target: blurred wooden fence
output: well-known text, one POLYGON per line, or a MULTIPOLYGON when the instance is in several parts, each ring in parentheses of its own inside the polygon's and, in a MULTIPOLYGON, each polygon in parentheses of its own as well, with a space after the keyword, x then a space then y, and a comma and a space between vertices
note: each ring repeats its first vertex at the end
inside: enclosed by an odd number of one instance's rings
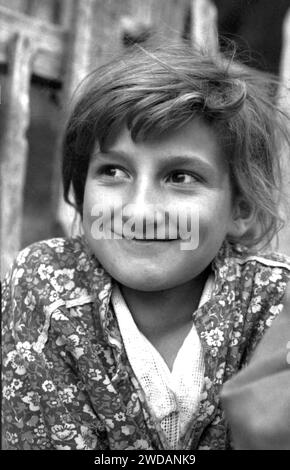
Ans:
MULTIPOLYGON (((91 69, 105 62, 124 47, 122 39, 125 35, 138 39, 139 34, 155 29, 163 35, 180 39, 184 36, 186 19, 190 18, 190 30, 186 33, 194 43, 204 43, 212 48, 218 49, 217 32, 217 12, 211 0, 38 0, 1 0, 0 5, 0 65, 7 67, 8 85, 5 94, 1 99, 5 117, 0 136, 1 168, 1 249, 2 255, 1 270, 3 274, 20 248, 23 210, 23 191, 26 175, 28 148, 26 135, 30 120, 30 87, 32 75, 51 82, 61 83, 63 113, 77 85, 91 69)), ((55 177, 51 186, 55 216, 67 230, 73 216, 61 202, 60 170, 59 165, 59 148, 60 138, 53 153, 55 161, 55 177)), ((284 62, 289 60, 289 44, 290 18, 285 28, 284 62)), ((283 76, 289 78, 289 65, 282 64, 283 76)))

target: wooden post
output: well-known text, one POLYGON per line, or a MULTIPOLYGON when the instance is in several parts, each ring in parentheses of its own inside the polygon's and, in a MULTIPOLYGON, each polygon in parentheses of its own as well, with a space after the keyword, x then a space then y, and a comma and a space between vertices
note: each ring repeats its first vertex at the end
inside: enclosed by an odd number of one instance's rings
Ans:
POLYGON ((66 68, 64 84, 64 91, 63 100, 65 107, 70 100, 77 86, 89 71, 90 62, 92 29, 94 21, 93 8, 94 4, 94 0, 73 0, 72 22, 69 33, 66 55, 66 68))
MULTIPOLYGON (((65 75, 63 85, 63 94, 62 98, 63 108, 63 122, 66 120, 68 107, 74 92, 79 84, 88 73, 90 69, 92 28, 94 23, 94 0, 73 0, 72 23, 70 26, 67 46, 65 75)), ((56 221, 61 224, 65 232, 69 235, 72 233, 72 222, 75 216, 75 211, 63 201, 61 178, 61 151, 63 128, 61 126, 59 139, 55 154, 55 165, 54 178, 52 190, 52 207, 57 209, 56 217, 56 221)))
POLYGON ((57 23, 58 24, 69 30, 69 29, 71 22, 71 0, 58 0, 59 11, 59 15, 57 23))
POLYGON ((213 53, 217 53, 219 49, 218 43, 217 20, 217 8, 211 0, 192 0, 191 7, 192 29, 191 33, 192 40, 192 44, 201 48, 205 48, 213 53))
MULTIPOLYGON (((281 57, 280 69, 281 87, 278 94, 279 104, 289 116, 290 120, 290 10, 289 8, 284 20, 282 34, 283 41, 281 57)), ((278 236, 279 242, 279 250, 290 256, 290 161, 289 150, 284 152, 282 157, 283 179, 283 188, 287 198, 286 207, 281 209, 287 219, 287 223, 278 236)), ((290 124, 289 126, 289 136, 290 134, 290 124)))
POLYGON ((29 98, 31 71, 31 62, 36 51, 29 38, 20 34, 16 34, 9 45, 8 60, 8 84, 4 95, 2 91, 2 104, 5 116, 5 120, 1 134, 0 146, 1 158, 1 243, 2 256, 1 269, 2 275, 6 271, 20 247, 21 239, 23 192, 26 170, 28 144, 27 143, 26 134, 29 124, 30 115, 29 98))
POLYGON ((280 76, 282 83, 283 89, 287 88, 287 94, 281 89, 281 104, 284 108, 286 110, 290 113, 290 8, 286 14, 283 24, 282 35, 283 40, 282 41, 282 47, 280 69, 280 76))

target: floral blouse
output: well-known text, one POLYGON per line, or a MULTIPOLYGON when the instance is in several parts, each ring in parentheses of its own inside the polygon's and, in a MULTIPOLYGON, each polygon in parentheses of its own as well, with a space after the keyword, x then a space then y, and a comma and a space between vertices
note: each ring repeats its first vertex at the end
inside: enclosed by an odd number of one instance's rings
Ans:
MULTIPOLYGON (((9 275, 3 284, 3 449, 79 449, 112 450, 129 449, 159 450, 167 449, 167 442, 156 419, 149 410, 142 390, 135 377, 127 357, 118 325, 110 300, 113 281, 91 253, 83 237, 67 239, 61 238, 36 243, 20 252, 9 275)), ((219 394, 222 384, 246 364, 267 328, 283 307, 283 297, 290 274, 290 259, 279 254, 252 254, 243 246, 224 243, 212 264, 215 277, 215 289, 213 297, 194 312, 193 317, 203 347, 205 363, 205 383, 199 408, 188 431, 182 441, 181 449, 227 449, 232 447, 227 426, 220 403, 219 394)))

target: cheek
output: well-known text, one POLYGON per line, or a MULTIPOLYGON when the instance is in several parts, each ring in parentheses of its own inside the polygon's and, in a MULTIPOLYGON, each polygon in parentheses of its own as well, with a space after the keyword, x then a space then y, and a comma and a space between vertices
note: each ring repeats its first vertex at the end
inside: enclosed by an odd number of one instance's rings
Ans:
POLYGON ((98 203, 99 199, 98 191, 95 190, 90 183, 91 182, 87 182, 85 188, 84 194, 83 209, 83 227, 85 235, 88 241, 92 240, 92 235, 91 231, 92 225, 94 218, 92 215, 94 206, 98 203))
POLYGON ((101 188, 95 183, 93 179, 88 177, 88 178, 85 185, 84 196, 84 206, 85 206, 89 209, 91 209, 93 205, 99 202, 102 202, 103 196, 103 192, 101 188))
POLYGON ((221 232, 225 230, 228 223, 231 219, 231 204, 229 195, 222 192, 220 192, 215 195, 217 196, 204 201, 199 204, 199 218, 200 226, 201 230, 214 229, 215 233, 221 232))
POLYGON ((95 209, 105 207, 108 205, 104 197, 104 193, 92 180, 88 179, 85 186, 84 196, 83 209, 83 220, 86 225, 92 224, 93 218, 93 213, 97 211, 95 209))
POLYGON ((85 217, 88 212, 89 211, 92 204, 92 201, 94 193, 93 189, 91 186, 90 182, 87 180, 85 186, 84 192, 83 209, 83 216, 85 217))
POLYGON ((84 194, 83 213, 83 217, 86 222, 92 224, 94 218, 102 212, 104 220, 111 219, 111 215, 115 213, 115 208, 120 206, 120 201, 122 201, 122 195, 120 191, 112 190, 112 188, 107 188, 102 186, 98 186, 95 182, 89 179, 86 184, 84 194))

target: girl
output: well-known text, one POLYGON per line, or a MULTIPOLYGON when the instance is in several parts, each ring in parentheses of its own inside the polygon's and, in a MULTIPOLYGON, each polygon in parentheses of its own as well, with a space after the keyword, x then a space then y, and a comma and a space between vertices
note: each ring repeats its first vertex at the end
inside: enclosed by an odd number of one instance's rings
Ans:
MULTIPOLYGON (((77 211, 81 214, 84 235, 76 238, 54 239, 34 244, 19 253, 4 289, 4 442, 7 449, 226 449, 243 446, 236 429, 249 432, 241 417, 232 416, 236 406, 235 396, 230 387, 224 391, 224 401, 228 416, 226 420, 220 398, 222 385, 247 364, 264 334, 276 316, 284 336, 289 324, 289 294, 290 260, 277 253, 260 254, 255 247, 260 243, 267 244, 278 231, 280 220, 277 213, 278 191, 281 185, 279 166, 280 143, 286 141, 282 116, 268 98, 274 84, 233 63, 183 46, 134 49, 92 73, 81 93, 68 122, 64 140, 63 175, 65 200, 72 187, 77 211), (184 231, 191 236, 191 248, 184 247, 184 231), (187 226, 181 227, 182 217, 187 226)), ((289 404, 288 391, 280 390, 281 400, 289 404)), ((242 395, 244 407, 251 402, 242 395)), ((247 380, 251 391, 251 373, 247 380)), ((257 431, 252 426, 253 439, 257 431)))

